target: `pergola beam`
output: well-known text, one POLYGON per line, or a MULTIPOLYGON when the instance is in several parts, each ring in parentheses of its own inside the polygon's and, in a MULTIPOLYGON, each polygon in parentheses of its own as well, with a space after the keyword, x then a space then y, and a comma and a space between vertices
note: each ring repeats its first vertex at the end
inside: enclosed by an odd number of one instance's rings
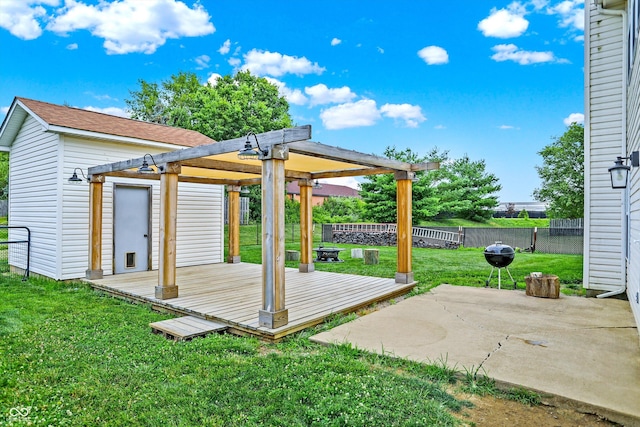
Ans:
MULTIPOLYGON (((232 152, 241 150, 245 146, 246 138, 242 137, 223 141, 164 153, 153 156, 155 163, 158 165, 169 163, 179 163, 183 161, 232 152)), ((264 150, 273 145, 290 143, 298 141, 304 141, 311 138, 311 125, 306 125, 297 127, 267 132, 256 135, 261 148, 264 150)), ((97 175, 126 170, 140 167, 145 160, 144 156, 137 158, 99 166, 91 167, 87 170, 89 175, 97 175)))
POLYGON ((305 141, 298 141, 287 144, 290 153, 295 153, 313 156, 314 157, 343 162, 356 164, 356 165, 389 169, 400 171, 411 171, 411 164, 392 159, 385 158, 374 155, 362 153, 337 147, 333 147, 315 142, 305 141))

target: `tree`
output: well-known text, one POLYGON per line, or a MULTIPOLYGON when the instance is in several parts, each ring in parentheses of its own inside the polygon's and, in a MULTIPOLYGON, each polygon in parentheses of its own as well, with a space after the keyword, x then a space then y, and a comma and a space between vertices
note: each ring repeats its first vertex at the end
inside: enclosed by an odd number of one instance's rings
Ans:
POLYGON ((358 222, 362 220, 365 210, 365 202, 358 198, 352 197, 329 197, 321 204, 313 207, 313 223, 349 223, 358 222))
POLYGON ((542 183, 541 187, 534 190, 533 195, 536 200, 549 203, 547 214, 550 218, 582 218, 584 213, 584 126, 573 122, 567 129, 564 134, 545 147, 539 153, 543 158, 543 166, 535 166, 542 183))
MULTIPOLYGON (((217 79, 215 84, 208 83, 202 84, 193 72, 180 72, 169 79, 158 84, 139 80, 140 90, 129 91, 131 98, 125 101, 133 118, 197 131, 218 141, 242 137, 250 132, 259 133, 291 127, 292 121, 288 111, 289 105, 285 98, 279 95, 278 88, 264 78, 255 76, 247 72, 239 72, 234 76, 228 75, 217 79)), ((250 191, 250 220, 261 220, 261 192, 259 186, 251 186, 250 191)))
POLYGON ((4 152, 0 152, 0 200, 6 200, 8 196, 8 186, 9 164, 9 153, 4 152))
POLYGON ((447 163, 441 167, 439 175, 440 180, 437 185, 437 190, 441 203, 441 212, 448 216, 481 222, 490 218, 493 214, 494 208, 498 206, 498 198, 495 194, 502 188, 497 177, 485 171, 486 165, 484 160, 472 161, 466 155, 461 158, 447 163))
MULTIPOLYGON (((362 184, 360 194, 366 205, 364 219, 384 223, 395 223, 397 219, 396 194, 397 186, 393 174, 384 175, 368 176, 362 184)), ((436 173, 420 171, 416 175, 416 181, 412 184, 413 221, 417 222, 434 218, 439 212, 439 202, 433 182, 436 173)), ((427 155, 421 157, 408 148, 400 152, 394 147, 387 147, 383 154, 388 158, 411 163, 419 163, 431 161, 436 162, 441 162, 447 159, 448 153, 439 151, 437 147, 433 148, 427 155)))

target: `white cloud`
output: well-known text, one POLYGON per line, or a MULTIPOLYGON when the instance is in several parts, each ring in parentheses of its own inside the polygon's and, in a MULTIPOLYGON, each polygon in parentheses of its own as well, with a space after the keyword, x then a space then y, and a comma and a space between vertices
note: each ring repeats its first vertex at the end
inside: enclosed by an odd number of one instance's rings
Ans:
POLYGON ((529 23, 524 17, 526 11, 521 4, 515 2, 509 5, 507 9, 492 9, 489 16, 479 22, 478 27, 485 37, 509 38, 513 37, 517 37, 521 35, 527 30, 529 23))
POLYGON ((338 38, 333 38, 331 41, 331 46, 335 46, 341 44, 342 42, 342 40, 338 38))
POLYGON ((573 123, 577 123, 581 124, 584 123, 584 114, 582 113, 571 113, 570 115, 563 120, 564 124, 567 126, 571 125, 573 123))
POLYGON ((428 65, 434 65, 445 64, 449 62, 449 59, 447 51, 441 47, 437 46, 428 46, 418 51, 418 56, 424 60, 428 65))
POLYGON ((206 83, 210 84, 212 86, 216 86, 217 82, 218 78, 219 79, 223 77, 219 74, 217 73, 212 73, 208 78, 206 83))
POLYGON ((58 15, 51 20, 46 29, 61 34, 65 34, 78 30, 88 30, 93 35, 104 39, 104 46, 108 54, 125 54, 135 52, 152 54, 169 39, 201 36, 213 33, 215 29, 206 10, 197 3, 191 9, 181 1, 175 0, 124 0, 116 2, 100 2, 95 5, 88 5, 76 0, 66 0, 64 6, 57 11, 58 15))
POLYGON ((317 63, 313 63, 305 57, 300 58, 281 54, 277 52, 262 51, 254 49, 244 55, 244 59, 245 63, 242 67, 243 70, 250 70, 253 74, 260 75, 269 75, 274 77, 278 77, 288 73, 301 76, 307 74, 321 74, 325 71, 325 67, 320 67, 317 63))
POLYGON ((358 95, 352 92, 350 88, 346 86, 339 88, 333 88, 329 89, 325 84, 318 84, 314 86, 305 88, 305 92, 310 98, 310 106, 334 103, 343 103, 351 101, 358 95))
POLYGON ((335 106, 322 111, 320 117, 326 129, 332 130, 355 127, 370 126, 380 119, 380 113, 377 108, 374 100, 364 99, 353 103, 347 103, 335 106))
POLYGON ((384 54, 384 49, 380 47, 377 47, 377 49, 380 54, 384 54))
POLYGON ((570 27, 577 30, 582 31, 584 30, 584 0, 564 0, 554 6, 547 9, 548 13, 554 15, 559 15, 560 19, 560 27, 570 27))
POLYGON ((442 130, 446 129, 446 126, 439 124, 441 125, 438 125, 434 126, 434 129, 438 130, 442 130))
POLYGON ((96 112, 122 117, 129 118, 129 113, 125 110, 121 108, 115 107, 109 107, 103 108, 90 106, 86 106, 81 109, 96 112))
POLYGON ((77 43, 73 43, 68 45, 65 47, 69 50, 76 50, 78 49, 78 45, 77 43))
POLYGON ((7 114, 10 108, 9 106, 3 106, 1 107, 0 108, 0 114, 5 115, 7 114))
POLYGON ((239 58, 233 57, 228 60, 228 63, 235 68, 239 67, 241 63, 241 61, 239 58))
POLYGON ((510 125, 502 125, 498 127, 499 129, 504 130, 510 130, 515 129, 515 127, 510 125))
POLYGON ((222 55, 226 55, 230 50, 231 42, 228 38, 218 50, 218 52, 222 55))
POLYGON ((47 12, 41 4, 53 6, 57 6, 59 0, 42 0, 38 2, 21 0, 2 0, 0 3, 0 28, 6 29, 13 35, 21 39, 28 40, 36 39, 42 34, 42 30, 39 20, 46 16, 47 12), (40 3, 35 5, 32 3, 40 3))
POLYGON ((386 104, 381 107, 380 111, 384 116, 405 121, 404 122, 406 127, 414 128, 418 127, 418 124, 426 120, 426 119, 422 113, 420 106, 407 104, 404 104, 386 104))
POLYGON ((210 58, 208 55, 200 55, 194 59, 197 65, 196 69, 200 70, 205 68, 209 68, 209 64, 210 58))
POLYGON ((556 59, 552 52, 525 51, 520 49, 514 44, 501 44, 493 47, 492 50, 496 53, 490 57, 497 62, 512 61, 522 65, 528 65, 537 63, 554 62, 567 62, 565 61, 556 59))
POLYGON ((291 104, 298 105, 302 105, 306 104, 308 100, 301 90, 297 89, 291 89, 287 87, 285 83, 279 80, 269 77, 265 77, 266 80, 277 87, 281 96, 285 97, 286 100, 291 104))

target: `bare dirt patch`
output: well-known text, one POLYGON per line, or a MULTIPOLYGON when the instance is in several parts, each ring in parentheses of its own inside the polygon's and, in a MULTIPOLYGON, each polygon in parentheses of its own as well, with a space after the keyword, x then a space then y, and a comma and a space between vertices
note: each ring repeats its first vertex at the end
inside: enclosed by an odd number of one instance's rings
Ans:
POLYGON ((572 409, 543 405, 531 406, 514 401, 496 398, 492 396, 457 396, 473 403, 473 407, 464 409, 459 417, 466 426, 480 426, 505 427, 509 426, 532 427, 548 426, 553 427, 596 427, 615 426, 619 425, 592 414, 586 414, 572 409))

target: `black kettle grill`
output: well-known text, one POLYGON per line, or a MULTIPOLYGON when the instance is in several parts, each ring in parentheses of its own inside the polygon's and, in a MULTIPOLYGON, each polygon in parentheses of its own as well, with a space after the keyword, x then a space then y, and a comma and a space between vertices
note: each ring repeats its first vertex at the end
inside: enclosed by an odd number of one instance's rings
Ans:
POLYGON ((515 257, 515 251, 511 246, 505 245, 500 241, 496 241, 495 243, 485 248, 484 253, 485 259, 492 267, 492 269, 489 277, 486 281, 485 287, 489 286, 495 268, 498 268, 498 289, 501 289, 501 269, 504 268, 513 282, 514 288, 516 290, 516 282, 513 278, 508 268, 508 267, 513 261, 515 257))

